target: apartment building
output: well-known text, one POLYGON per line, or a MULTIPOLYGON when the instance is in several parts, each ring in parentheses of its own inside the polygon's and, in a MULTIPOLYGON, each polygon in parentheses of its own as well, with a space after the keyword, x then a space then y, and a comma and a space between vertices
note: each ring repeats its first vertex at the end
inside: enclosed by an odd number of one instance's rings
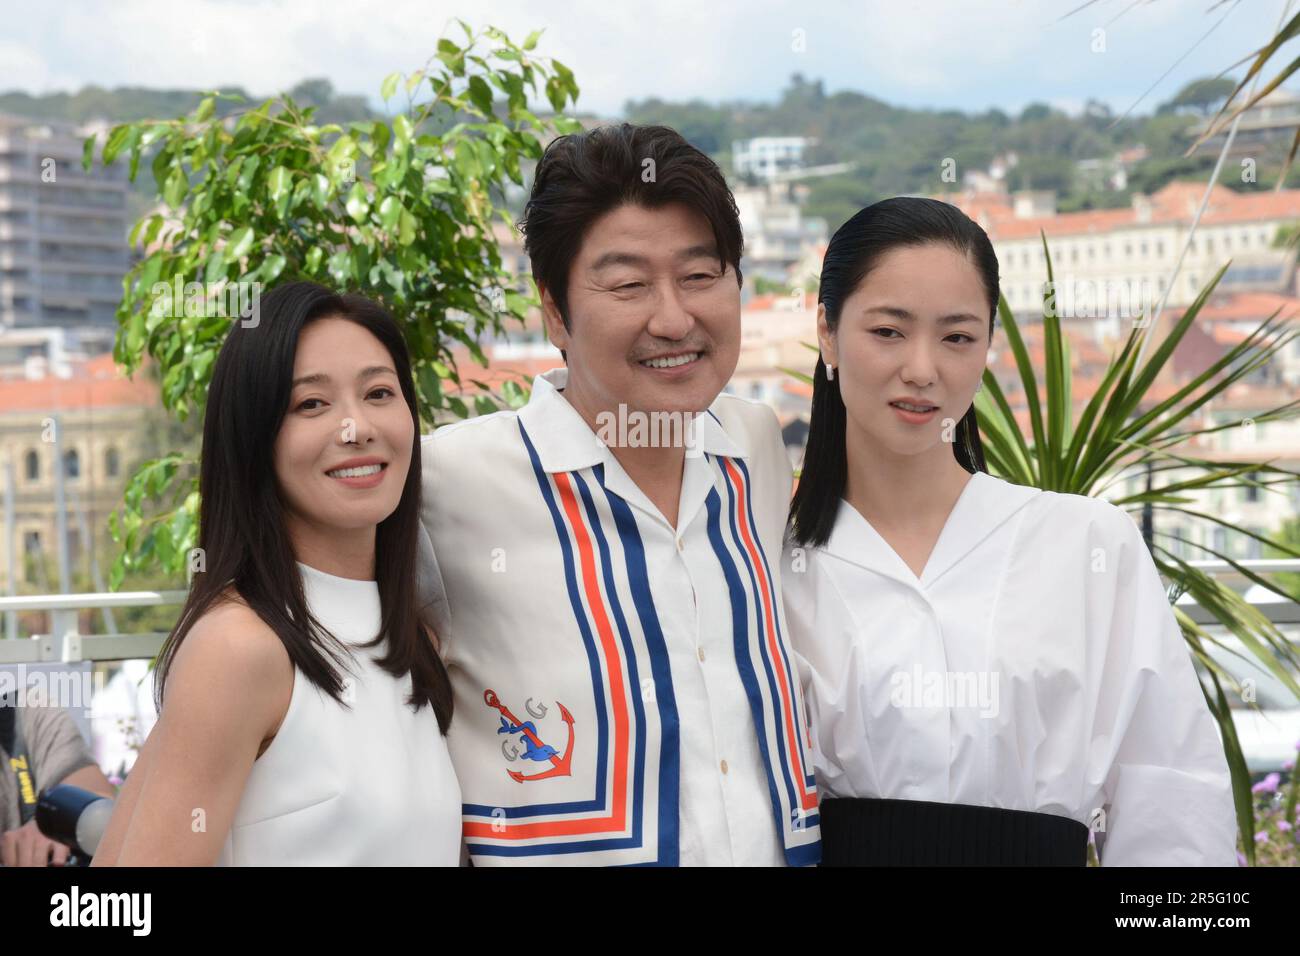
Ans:
POLYGON ((0 329, 58 327, 113 327, 115 310, 121 296, 121 281, 129 266, 126 164, 82 170, 83 139, 97 129, 0 115, 0 329))

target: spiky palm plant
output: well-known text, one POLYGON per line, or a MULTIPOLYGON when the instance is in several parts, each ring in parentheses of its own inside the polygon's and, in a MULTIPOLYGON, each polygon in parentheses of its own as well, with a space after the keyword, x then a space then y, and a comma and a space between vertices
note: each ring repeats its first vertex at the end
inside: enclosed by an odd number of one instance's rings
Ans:
MULTIPOLYGON (((1209 460, 1184 447, 1194 440, 1244 423, 1197 424, 1197 417, 1214 398, 1264 365, 1300 334, 1275 312, 1244 339, 1164 400, 1155 402, 1145 398, 1227 269, 1225 263, 1159 342, 1152 340, 1150 356, 1143 362, 1144 338, 1157 334, 1155 324, 1138 320, 1117 355, 1113 355, 1101 383, 1075 421, 1071 391, 1069 344, 1054 308, 1044 308, 1044 396, 1016 321, 1003 297, 997 310, 1024 389, 1032 435, 1023 436, 1004 392, 989 370, 975 401, 989 469, 1010 481, 1054 491, 1103 497, 1126 510, 1176 513, 1255 539, 1290 557, 1300 558, 1300 551, 1284 542, 1265 537, 1197 507, 1194 493, 1251 486, 1266 488, 1296 482, 1300 474, 1266 461, 1209 460), (1145 490, 1113 497, 1107 491, 1136 473, 1151 476, 1145 490)), ((1300 659, 1295 648, 1268 618, 1220 580, 1174 553, 1172 535, 1157 533, 1149 544, 1157 568, 1170 583, 1171 601, 1187 592, 1242 644, 1256 660, 1300 699, 1296 675, 1300 659)), ((1173 609, 1193 655, 1204 667, 1214 691, 1206 690, 1207 703, 1219 726, 1232 778, 1243 852, 1254 862, 1254 818, 1250 777, 1235 729, 1225 687, 1239 691, 1238 681, 1204 649, 1206 644, 1224 645, 1176 604, 1173 609)), ((1296 588, 1251 570, 1222 552, 1193 542, 1183 543, 1226 562, 1246 579, 1291 600, 1300 600, 1296 588)), ((1299 399, 1252 417, 1254 424, 1292 418, 1300 413, 1299 399)), ((1049 283, 1055 284, 1050 252, 1043 238, 1049 283)), ((1299 774, 1292 774, 1290 815, 1299 774)))

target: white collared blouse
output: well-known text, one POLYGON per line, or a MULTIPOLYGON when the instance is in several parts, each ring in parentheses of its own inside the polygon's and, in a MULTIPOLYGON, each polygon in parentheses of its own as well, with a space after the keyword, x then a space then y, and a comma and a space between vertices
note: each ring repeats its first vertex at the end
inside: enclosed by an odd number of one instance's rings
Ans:
POLYGON ((1096 498, 1040 491, 976 472, 963 490, 919 578, 862 515, 844 500, 825 548, 786 547, 783 563, 786 608, 809 709, 816 775, 823 797, 871 797, 956 803, 1059 814, 1093 827, 1104 865, 1235 865, 1235 816, 1226 759, 1176 619, 1138 528, 1124 511, 1096 498))
POLYGON ((763 405, 724 395, 697 419, 696 448, 686 455, 675 530, 561 393, 568 372, 561 368, 537 377, 528 405, 441 428, 423 440, 423 521, 436 553, 446 597, 442 642, 457 705, 448 740, 462 791, 465 841, 475 864, 644 864, 773 865, 812 863, 819 858, 815 784, 807 754, 804 709, 779 597, 779 552, 793 475, 773 413, 763 405))

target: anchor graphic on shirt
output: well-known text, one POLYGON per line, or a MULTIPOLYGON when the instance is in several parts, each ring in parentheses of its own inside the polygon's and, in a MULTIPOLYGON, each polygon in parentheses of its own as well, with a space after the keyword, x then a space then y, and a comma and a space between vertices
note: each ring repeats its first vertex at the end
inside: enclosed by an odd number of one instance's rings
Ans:
MULTIPOLYGON (((493 690, 487 689, 484 695, 485 704, 501 713, 501 725, 498 729, 498 734, 521 735, 520 741, 524 748, 523 752, 514 751, 513 755, 505 750, 505 741, 502 750, 509 759, 523 759, 541 762, 548 761, 553 765, 548 769, 534 774, 525 774, 512 770, 506 770, 510 777, 519 782, 536 780, 569 775, 574 741, 574 717, 563 704, 556 700, 561 717, 568 726, 568 741, 564 754, 560 755, 555 748, 545 743, 538 734, 534 721, 520 721, 501 701, 493 690)), ((528 709, 529 714, 539 719, 547 714, 545 706, 541 704, 539 712, 534 712, 529 698, 528 709)))

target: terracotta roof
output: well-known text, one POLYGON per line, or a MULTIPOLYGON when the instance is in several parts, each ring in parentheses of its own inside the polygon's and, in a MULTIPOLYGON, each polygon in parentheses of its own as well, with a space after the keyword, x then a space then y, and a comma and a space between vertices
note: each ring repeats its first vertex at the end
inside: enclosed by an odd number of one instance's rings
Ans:
MULTIPOLYGON (((1204 304, 1198 314, 1198 321, 1241 320, 1251 320, 1262 321, 1277 312, 1280 318, 1293 318, 1300 314, 1300 299, 1293 296, 1270 292, 1243 291, 1226 294, 1217 294, 1204 304)), ((1184 308, 1172 309, 1168 312, 1179 317, 1185 312, 1184 308)))
MULTIPOLYGON (((993 240, 1036 238, 1041 230, 1051 237, 1105 233, 1121 229, 1172 223, 1190 223, 1204 193, 1204 184, 1193 182, 1172 182, 1147 198, 1150 204, 1150 218, 1143 223, 1134 208, 1085 211, 1030 218, 1015 218, 1009 206, 987 202, 987 194, 955 194, 939 197, 958 206, 982 223, 993 240)), ((1201 220, 1201 226, 1239 222, 1246 223, 1300 217, 1300 190, 1265 191, 1249 193, 1238 193, 1221 186, 1215 186, 1211 194, 1210 202, 1201 220)))
POLYGON ((744 306, 744 311, 761 311, 772 310, 779 297, 776 293, 764 293, 753 296, 744 306))
POLYGON ((137 370, 133 379, 127 379, 116 366, 109 352, 86 361, 73 378, 56 378, 0 380, 0 413, 35 411, 77 410, 87 408, 134 407, 154 407, 161 405, 158 385, 150 379, 145 369, 137 370))

